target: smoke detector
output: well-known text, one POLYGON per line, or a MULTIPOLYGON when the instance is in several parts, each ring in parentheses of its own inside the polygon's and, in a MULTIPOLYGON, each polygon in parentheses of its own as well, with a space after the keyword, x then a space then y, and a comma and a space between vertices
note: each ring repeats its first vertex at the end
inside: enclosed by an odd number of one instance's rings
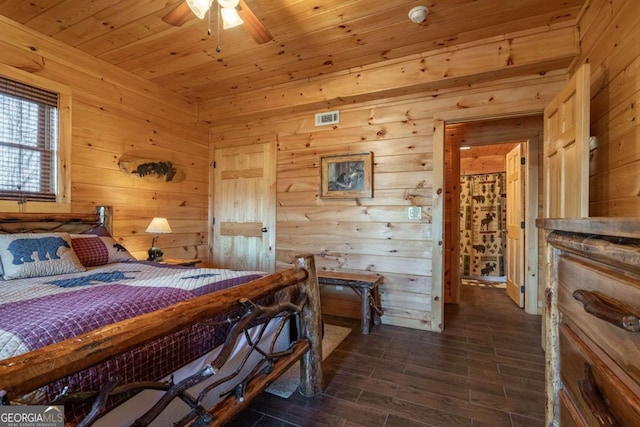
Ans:
POLYGON ((409 11, 408 16, 410 20, 414 23, 419 24, 425 21, 427 16, 429 12, 428 8, 424 6, 416 6, 409 11))

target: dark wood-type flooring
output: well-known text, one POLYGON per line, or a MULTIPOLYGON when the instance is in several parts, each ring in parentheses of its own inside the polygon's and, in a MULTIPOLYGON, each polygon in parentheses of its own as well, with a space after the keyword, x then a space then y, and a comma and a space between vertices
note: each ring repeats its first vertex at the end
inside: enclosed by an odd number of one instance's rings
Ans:
POLYGON ((374 328, 369 336, 360 335, 359 321, 332 317, 324 318, 329 323, 354 326, 352 333, 324 362, 325 392, 307 399, 296 392, 288 400, 264 393, 232 422, 233 426, 378 426, 390 427, 445 426, 539 427, 544 425, 544 354, 541 348, 541 317, 528 315, 509 300, 503 289, 462 286, 462 304, 445 306, 445 332, 441 334, 385 325, 374 328))

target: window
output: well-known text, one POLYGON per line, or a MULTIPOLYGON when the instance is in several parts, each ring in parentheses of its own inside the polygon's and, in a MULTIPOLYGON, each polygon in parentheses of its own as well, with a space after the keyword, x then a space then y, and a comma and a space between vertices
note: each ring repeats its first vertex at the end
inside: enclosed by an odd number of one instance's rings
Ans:
POLYGON ((58 155, 58 94, 53 92, 26 84, 0 76, 0 199, 17 201, 21 203, 28 201, 42 201, 55 202, 57 195, 58 155))

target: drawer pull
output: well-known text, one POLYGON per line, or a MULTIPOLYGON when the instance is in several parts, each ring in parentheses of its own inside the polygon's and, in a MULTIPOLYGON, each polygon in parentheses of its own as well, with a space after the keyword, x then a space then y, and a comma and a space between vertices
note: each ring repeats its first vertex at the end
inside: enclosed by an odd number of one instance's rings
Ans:
POLYGON ((577 290, 573 292, 573 297, 582 303, 585 311, 590 314, 598 318, 606 321, 618 327, 631 332, 636 332, 640 331, 640 321, 639 317, 608 301, 593 292, 582 290, 577 290))
POLYGON ((582 397, 594 416, 598 420, 599 426, 616 427, 619 425, 611 413, 604 400, 598 388, 590 366, 585 363, 584 366, 584 379, 578 381, 578 387, 582 397))

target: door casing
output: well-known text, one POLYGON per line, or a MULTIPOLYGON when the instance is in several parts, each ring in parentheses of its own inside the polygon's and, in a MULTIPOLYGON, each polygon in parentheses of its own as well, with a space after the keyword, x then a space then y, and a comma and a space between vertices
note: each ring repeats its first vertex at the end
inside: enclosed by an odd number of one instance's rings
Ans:
MULTIPOLYGON (((432 306, 430 322, 432 331, 443 332, 444 326, 444 252, 453 242, 444 242, 445 168, 445 132, 447 123, 513 118, 525 116, 542 115, 546 104, 546 100, 537 100, 514 109, 497 106, 472 108, 441 112, 434 117, 434 131, 433 138, 434 156, 432 223, 433 234, 432 245, 432 306)), ((527 162, 526 173, 525 246, 527 265, 525 269, 525 312, 532 314, 542 314, 542 308, 539 303, 538 266, 538 232, 535 222, 538 212, 538 158, 541 135, 528 139, 526 158, 532 160, 527 162)))

